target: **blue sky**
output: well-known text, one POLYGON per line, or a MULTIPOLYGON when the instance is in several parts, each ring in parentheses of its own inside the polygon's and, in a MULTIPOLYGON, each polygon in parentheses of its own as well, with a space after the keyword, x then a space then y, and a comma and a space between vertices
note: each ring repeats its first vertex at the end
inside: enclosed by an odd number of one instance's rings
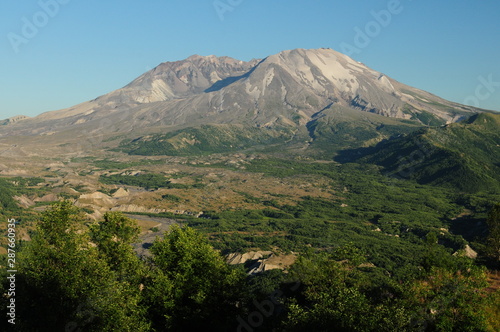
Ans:
POLYGON ((5 0, 0 3, 0 119, 20 114, 32 116, 48 111, 69 107, 122 87, 144 72, 163 62, 183 59, 193 54, 227 56, 245 60, 264 57, 287 49, 328 47, 349 53, 355 59, 404 83, 433 93, 447 99, 500 111, 500 0, 444 0, 440 1, 422 0, 319 0, 315 1, 283 0, 172 0, 25 0, 21 1, 5 0))

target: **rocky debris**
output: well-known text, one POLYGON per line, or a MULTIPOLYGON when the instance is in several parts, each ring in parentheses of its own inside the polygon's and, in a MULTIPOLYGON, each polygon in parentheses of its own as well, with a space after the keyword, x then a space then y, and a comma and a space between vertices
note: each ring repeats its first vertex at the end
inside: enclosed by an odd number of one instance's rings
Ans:
POLYGON ((259 261, 255 265, 255 267, 251 268, 248 274, 256 274, 271 270, 276 269, 284 269, 279 266, 264 263, 259 261))
POLYGON ((116 192, 112 194, 112 197, 115 198, 124 198, 129 196, 130 194, 128 190, 123 188, 119 188, 116 192))
POLYGON ((467 257, 472 259, 476 259, 478 255, 476 251, 475 251, 467 244, 464 248, 464 249, 459 250, 452 255, 457 256, 462 256, 467 257))
POLYGON ((470 258, 474 259, 477 258, 478 255, 476 251, 475 251, 468 245, 467 244, 464 250, 465 250, 465 255, 470 258))
POLYGON ((61 192, 63 192, 67 194, 74 195, 80 195, 80 193, 76 190, 72 188, 65 188, 60 191, 61 192))
POLYGON ((183 210, 176 210, 170 209, 166 209, 162 212, 174 213, 172 214, 183 215, 193 216, 197 218, 199 218, 202 214, 203 216, 203 212, 195 212, 183 210))
POLYGON ((129 170, 130 171, 120 172, 108 172, 108 176, 113 175, 130 176, 137 176, 143 173, 144 172, 139 171, 129 170))
POLYGON ((111 208, 115 205, 112 198, 109 196, 103 193, 99 192, 95 192, 91 194, 84 194, 79 197, 77 202, 77 206, 84 206, 86 205, 102 207, 111 208))
POLYGON ((251 251, 253 252, 243 253, 245 254, 237 253, 233 253, 228 255, 226 259, 226 260, 230 265, 243 264, 250 260, 259 260, 264 258, 264 256, 269 256, 273 254, 273 252, 269 251, 257 251, 259 252, 251 251))
POLYGON ((93 192, 97 190, 96 186, 89 182, 85 181, 70 179, 62 178, 58 178, 54 179, 48 178, 46 181, 51 184, 49 185, 56 190, 61 187, 63 191, 72 194, 76 194, 80 195, 81 192, 93 192), (78 188, 78 191, 73 188, 78 188))
POLYGON ((74 205, 80 208, 88 208, 94 211, 93 213, 87 215, 94 220, 99 220, 103 218, 104 213, 110 210, 114 205, 113 201, 111 197, 103 193, 97 192, 90 194, 85 194, 81 195, 76 201, 74 205))
POLYGON ((243 264, 248 264, 248 274, 256 274, 275 269, 279 269, 283 270, 290 266, 294 263, 296 259, 296 255, 277 255, 270 251, 252 251, 244 254, 238 253, 233 253, 226 256, 226 260, 230 265, 243 264))
POLYGON ((188 211, 170 210, 166 210, 166 212, 168 212, 176 214, 182 214, 190 216, 194 216, 194 217, 198 218, 203 215, 203 212, 196 212, 188 211))
POLYGON ((167 212, 167 210, 165 209, 156 209, 154 208, 152 209, 137 205, 133 204, 127 204, 125 205, 121 205, 114 207, 111 208, 111 211, 130 212, 151 213, 156 213, 154 214, 167 212))
POLYGON ((22 208, 28 208, 34 205, 36 203, 25 195, 21 195, 23 196, 17 196, 13 197, 18 203, 22 208))
POLYGON ((58 197, 56 194, 51 193, 44 196, 43 197, 34 199, 34 202, 51 202, 58 201, 59 198, 58 197))

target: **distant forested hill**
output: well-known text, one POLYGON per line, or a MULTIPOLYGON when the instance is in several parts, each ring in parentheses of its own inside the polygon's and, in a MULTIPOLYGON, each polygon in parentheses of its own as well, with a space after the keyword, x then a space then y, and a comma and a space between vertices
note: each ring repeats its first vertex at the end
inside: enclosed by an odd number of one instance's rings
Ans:
POLYGON ((480 113, 463 122, 440 127, 426 128, 410 134, 391 140, 384 141, 372 148, 368 148, 346 151, 339 156, 338 161, 352 161, 377 164, 383 166, 388 174, 398 177, 413 179, 422 184, 430 184, 450 186, 466 192, 491 191, 500 191, 500 114, 480 113))

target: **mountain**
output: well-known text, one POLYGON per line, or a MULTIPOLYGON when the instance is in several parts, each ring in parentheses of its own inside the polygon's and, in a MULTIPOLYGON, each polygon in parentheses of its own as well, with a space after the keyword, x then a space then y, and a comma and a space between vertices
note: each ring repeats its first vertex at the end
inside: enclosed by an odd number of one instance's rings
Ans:
POLYGON ((40 146, 66 146, 91 140, 86 146, 98 148, 118 148, 130 153, 165 154, 186 154, 206 151, 235 150, 263 144, 286 143, 299 149, 316 148, 333 152, 344 148, 365 146, 403 132, 408 132, 423 126, 433 126, 456 122, 482 110, 447 101, 424 91, 407 86, 348 57, 331 49, 296 49, 269 56, 263 60, 241 61, 227 57, 193 56, 181 61, 163 63, 120 89, 95 99, 67 109, 46 113, 14 123, 6 122, 0 128, 0 144, 8 144, 13 136, 23 137, 24 153, 36 154, 40 146), (37 146, 28 151, 29 144, 37 146))
MULTIPOLYGON (((128 114, 133 108, 134 112, 139 112, 143 106, 154 103, 180 99, 202 93, 218 82, 247 73, 255 65, 258 60, 253 60, 249 62, 245 62, 226 57, 209 56, 205 57, 194 55, 182 61, 169 62, 163 63, 142 75, 124 87, 90 101, 66 109, 44 113, 24 123, 16 129, 20 129, 22 134, 37 135, 50 133, 54 129, 64 130, 70 126, 76 126, 99 119, 113 118, 119 113, 128 114)), ((9 134, 9 128, 5 128, 9 134)))
POLYGON ((422 184, 446 185, 467 192, 474 192, 500 189, 500 114, 481 113, 473 116, 469 119, 460 123, 450 124, 442 127, 428 128, 395 139, 382 142, 374 147, 354 150, 343 151, 337 160, 342 162, 351 161, 377 164, 383 166, 387 174, 401 178, 407 178, 416 180, 422 184))
POLYGON ((190 97, 204 92, 218 82, 223 82, 229 79, 245 74, 254 67, 258 60, 253 60, 249 62, 245 62, 228 57, 203 56, 193 55, 185 60, 181 61, 163 63, 139 77, 123 88, 100 97, 95 100, 100 105, 114 107, 122 105, 133 105, 150 103, 190 97))

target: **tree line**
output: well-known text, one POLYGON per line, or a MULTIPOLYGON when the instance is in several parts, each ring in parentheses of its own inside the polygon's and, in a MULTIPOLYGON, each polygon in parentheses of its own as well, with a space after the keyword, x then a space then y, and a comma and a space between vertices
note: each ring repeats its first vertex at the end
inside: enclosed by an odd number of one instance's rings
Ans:
MULTIPOLYGON (((80 210, 67 201, 54 204, 42 214, 31 241, 25 245, 18 255, 16 331, 305 331, 494 331, 500 327, 499 296, 487 290, 487 270, 467 258, 451 256, 440 250, 435 237, 428 234, 425 251, 418 266, 409 267, 404 278, 389 275, 371 265, 365 252, 352 244, 319 251, 312 249, 303 253, 287 273, 275 269, 249 277, 242 266, 229 266, 220 252, 214 249, 205 236, 189 227, 173 227, 169 233, 154 242, 150 258, 138 257, 131 246, 137 242, 140 230, 134 221, 117 212, 107 213, 100 222, 90 223, 80 210)), ((489 216, 491 255, 498 254, 498 231, 500 223, 500 205, 496 205, 489 216)), ((8 296, 0 298, 2 312, 7 306, 8 296)), ((6 277, 2 279, 3 294, 8 287, 6 277)), ((4 318, 4 328, 12 328, 4 318)))

